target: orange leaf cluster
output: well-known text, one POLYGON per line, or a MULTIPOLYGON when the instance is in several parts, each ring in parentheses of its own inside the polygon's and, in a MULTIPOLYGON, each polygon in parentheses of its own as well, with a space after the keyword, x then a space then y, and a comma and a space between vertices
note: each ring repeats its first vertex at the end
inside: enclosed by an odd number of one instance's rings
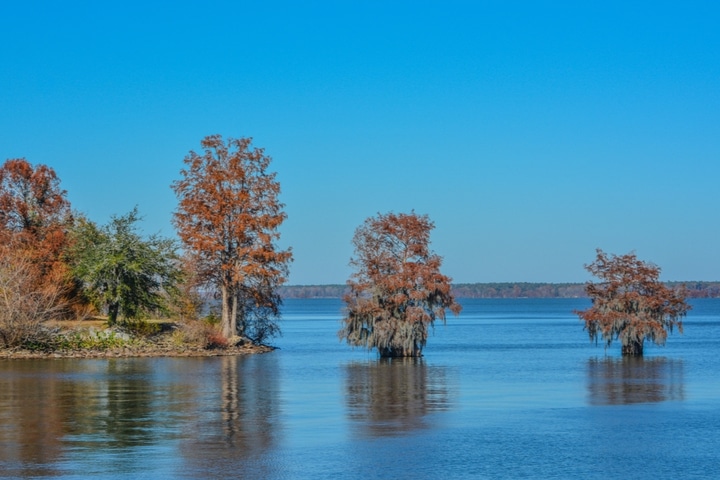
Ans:
POLYGON ((0 169, 0 241, 7 243, 14 242, 23 245, 36 264, 45 272, 58 267, 57 263, 61 261, 61 254, 67 243, 66 227, 71 219, 69 203, 66 199, 66 192, 60 188, 58 178, 53 169, 44 165, 33 166, 24 159, 10 159, 0 169))
POLYGON ((287 274, 287 265, 292 259, 290 250, 278 250, 274 243, 279 237, 278 229, 286 217, 278 198, 280 187, 275 174, 266 172, 271 160, 262 149, 252 147, 250 138, 223 140, 220 135, 211 135, 202 140, 203 153, 191 152, 184 160, 186 167, 181 172, 182 178, 172 185, 180 203, 173 219, 180 237, 190 255, 199 281, 217 288, 222 298, 223 333, 227 336, 245 333, 246 324, 253 312, 268 311, 276 315, 280 299, 274 292, 275 287, 283 283, 287 274))
POLYGON ((59 180, 53 169, 43 165, 33 166, 24 159, 10 159, 0 167, 0 294, 3 303, 0 307, 0 333, 6 345, 27 340, 38 331, 38 326, 47 319, 65 313, 72 301, 73 290, 68 267, 63 260, 63 254, 68 242, 67 227, 71 219, 69 202, 65 198, 66 192, 59 187, 59 180))
POLYGON ((368 219, 357 230, 354 237, 355 255, 351 263, 357 269, 348 282, 350 291, 344 298, 347 305, 347 310, 339 336, 352 345, 379 349, 381 356, 420 356, 428 336, 428 326, 433 326, 436 319, 445 322, 447 308, 457 315, 462 308, 455 301, 450 289, 452 280, 440 272, 442 259, 429 250, 430 233, 434 226, 426 215, 413 214, 395 214, 391 213, 368 219))
POLYGON ((642 355, 644 341, 649 340, 660 345, 664 344, 668 335, 676 326, 682 334, 682 319, 691 308, 685 301, 684 288, 676 289, 667 288, 659 279, 660 270, 657 266, 638 260, 634 254, 610 256, 598 249, 596 260, 585 268, 603 281, 599 283, 588 282, 586 290, 593 303, 592 307, 584 311, 576 312, 584 322, 591 340, 603 339, 608 347, 616 339, 621 342, 623 355, 642 355))

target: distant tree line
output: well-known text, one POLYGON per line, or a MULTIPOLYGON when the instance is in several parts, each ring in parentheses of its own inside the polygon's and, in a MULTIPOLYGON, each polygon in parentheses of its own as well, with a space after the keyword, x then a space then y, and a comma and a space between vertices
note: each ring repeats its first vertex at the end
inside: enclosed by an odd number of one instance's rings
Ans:
POLYGON ((477 283, 457 284, 452 286, 456 296, 460 298, 577 298, 586 296, 584 284, 580 283, 536 283, 523 282, 519 283, 477 283))
POLYGON ((345 284, 328 284, 326 285, 284 285, 279 288, 278 292, 283 299, 311 299, 334 298, 342 298, 350 290, 345 284))
MULTIPOLYGON (((588 298, 584 283, 580 283, 496 282, 494 283, 467 283, 453 284, 452 289, 455 298, 588 298)), ((279 288, 279 293, 282 298, 291 299, 332 298, 341 298, 350 291, 346 285, 338 284, 329 284, 327 285, 286 285, 279 288)), ((720 282, 696 281, 692 282, 666 282, 667 287, 674 288, 685 284, 688 298, 720 298, 720 282)))
POLYGON ((673 288, 684 285, 687 291, 687 298, 720 298, 720 282, 667 282, 666 285, 673 288))

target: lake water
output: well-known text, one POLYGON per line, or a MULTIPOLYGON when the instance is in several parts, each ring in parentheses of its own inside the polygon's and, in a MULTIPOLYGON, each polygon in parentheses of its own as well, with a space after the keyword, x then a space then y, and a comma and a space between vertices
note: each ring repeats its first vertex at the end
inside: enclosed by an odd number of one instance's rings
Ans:
POLYGON ((436 328, 420 360, 380 361, 375 354, 343 345, 337 340, 341 305, 339 300, 288 300, 284 306, 283 336, 275 342, 281 349, 268 354, 240 357, 128 359, 64 359, 0 361, 0 478, 107 478, 402 479, 463 478, 630 478, 639 479, 712 478, 720 474, 720 299, 693 300, 684 335, 671 334, 666 347, 646 346, 645 359, 622 360, 617 344, 608 350, 590 343, 573 311, 590 305, 585 299, 462 300, 463 314, 436 328))

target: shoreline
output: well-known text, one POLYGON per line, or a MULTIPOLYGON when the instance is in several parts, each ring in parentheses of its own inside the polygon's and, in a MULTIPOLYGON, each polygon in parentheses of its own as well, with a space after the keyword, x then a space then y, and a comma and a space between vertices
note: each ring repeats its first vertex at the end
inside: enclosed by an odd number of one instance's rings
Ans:
POLYGON ((81 358, 113 358, 206 357, 248 355, 266 353, 278 349, 274 346, 253 343, 247 339, 236 337, 225 345, 212 344, 204 337, 187 339, 181 337, 180 342, 172 336, 181 324, 171 321, 149 321, 149 323, 158 325, 158 332, 148 335, 127 332, 118 326, 108 327, 104 318, 97 317, 92 319, 51 321, 46 324, 55 330, 55 338, 68 337, 80 343, 73 342, 62 346, 49 343, 36 349, 23 348, 19 346, 11 347, 0 347, 0 360, 30 359, 81 358), (116 338, 120 343, 113 343, 116 338), (105 343, 110 338, 111 343, 105 343))
POLYGON ((75 358, 80 359, 89 358, 160 358, 164 357, 171 358, 208 357, 246 355, 268 353, 274 351, 276 347, 264 345, 247 345, 224 348, 208 349, 200 347, 176 348, 170 348, 159 346, 146 346, 138 348, 115 348, 104 350, 63 350, 44 352, 28 350, 0 350, 0 360, 45 359, 62 359, 75 358))

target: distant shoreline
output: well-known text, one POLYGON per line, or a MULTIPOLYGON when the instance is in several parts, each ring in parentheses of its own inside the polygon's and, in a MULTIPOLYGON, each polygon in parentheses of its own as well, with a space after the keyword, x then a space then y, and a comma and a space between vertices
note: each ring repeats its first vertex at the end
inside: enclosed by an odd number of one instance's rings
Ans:
MULTIPOLYGON (((452 286, 454 295, 459 298, 587 298, 584 283, 494 282, 496 283, 459 283, 452 286)), ((280 287, 279 293, 282 298, 293 299, 330 298, 342 298, 347 291, 347 286, 342 284, 328 284, 326 285, 290 285, 280 287)), ((688 298, 720 298, 720 281, 674 281, 665 283, 671 287, 678 287, 684 284, 688 292, 688 298)))

